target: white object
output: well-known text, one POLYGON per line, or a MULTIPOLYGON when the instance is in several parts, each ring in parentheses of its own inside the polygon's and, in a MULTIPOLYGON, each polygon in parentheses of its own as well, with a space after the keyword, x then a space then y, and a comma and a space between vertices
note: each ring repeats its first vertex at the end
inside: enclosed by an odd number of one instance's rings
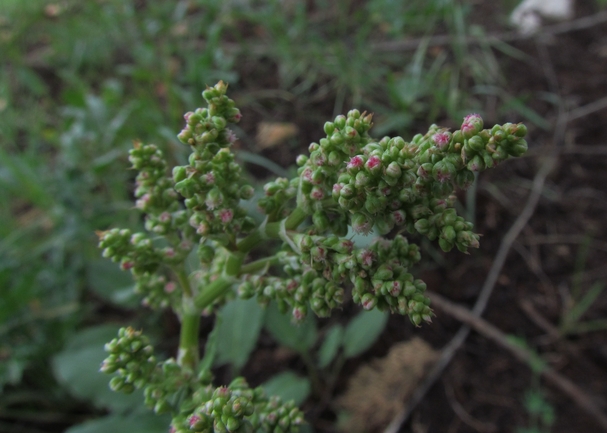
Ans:
POLYGON ((573 0, 525 0, 514 9, 510 17, 510 22, 517 27, 520 33, 525 34, 530 34, 535 32, 541 27, 541 17, 557 20, 567 20, 573 17, 573 0))

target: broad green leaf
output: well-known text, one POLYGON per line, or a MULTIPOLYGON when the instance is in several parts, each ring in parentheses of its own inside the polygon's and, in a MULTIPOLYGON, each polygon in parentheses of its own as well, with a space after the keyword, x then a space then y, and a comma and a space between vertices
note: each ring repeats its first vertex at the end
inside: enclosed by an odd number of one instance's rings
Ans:
POLYGON ((347 326, 344 335, 344 353, 347 358, 355 357, 370 348, 383 331, 387 323, 388 317, 388 313, 374 309, 368 312, 364 311, 360 312, 347 326))
POLYGON ((170 417, 165 415, 159 416, 147 411, 146 413, 139 413, 128 416, 116 415, 111 415, 77 425, 68 429, 65 433, 164 433, 168 433, 170 422, 170 417))
POLYGON ((220 315, 221 319, 218 331, 218 340, 216 365, 230 363, 239 371, 246 363, 250 354, 256 345, 263 322, 264 312, 255 299, 243 300, 238 299, 230 302, 222 308, 220 315))
POLYGON ((199 369, 200 372, 206 371, 210 371, 215 361, 217 354, 219 342, 218 340, 221 317, 218 315, 216 318, 215 325, 213 329, 207 338, 204 351, 204 355, 200 362, 199 369))
POLYGON ((114 325, 103 325, 95 327, 88 328, 75 335, 67 344, 65 349, 53 358, 52 365, 55 376, 59 382, 63 385, 75 396, 89 400, 99 407, 122 413, 142 404, 142 397, 141 392, 136 392, 130 395, 114 392, 108 387, 110 376, 99 372, 99 366, 107 355, 104 349, 104 345, 116 336, 119 327, 114 325))
POLYGON ((138 298, 133 289, 133 279, 129 273, 123 271, 114 263, 109 260, 103 259, 99 259, 87 263, 87 279, 92 290, 97 294, 103 298, 125 307, 135 308, 139 303, 138 298))
POLYGON ((310 314, 304 319, 303 323, 297 324, 291 323, 291 314, 282 314, 274 303, 271 303, 266 312, 265 327, 277 342, 300 353, 305 353, 313 346, 317 338, 317 333, 316 322, 314 316, 310 314))
POLYGON ((319 367, 323 368, 327 366, 332 362, 343 342, 344 336, 344 328, 340 324, 336 324, 329 329, 319 350, 318 355, 318 363, 319 367))
POLYGON ((263 384, 261 385, 267 395, 275 395, 281 397, 284 402, 292 400, 298 405, 299 405, 307 399, 311 391, 311 385, 309 379, 304 377, 301 377, 290 371, 286 371, 273 377, 263 384))

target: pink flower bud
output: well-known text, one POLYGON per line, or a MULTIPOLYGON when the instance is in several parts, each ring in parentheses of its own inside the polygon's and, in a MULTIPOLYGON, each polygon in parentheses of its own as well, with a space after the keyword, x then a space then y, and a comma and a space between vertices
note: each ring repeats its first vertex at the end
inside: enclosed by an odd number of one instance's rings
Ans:
POLYGON ((163 213, 159 215, 159 221, 162 223, 166 223, 170 221, 171 220, 171 216, 170 213, 166 212, 163 212, 163 213))
POLYGON ((197 415, 192 415, 189 419, 188 421, 190 428, 195 428, 197 424, 201 421, 201 418, 197 415))
POLYGON ((129 270, 133 268, 134 266, 134 262, 130 261, 125 261, 121 263, 121 268, 124 270, 129 270))
POLYGON ((451 137, 449 133, 447 132, 440 132, 433 135, 432 139, 436 146, 441 149, 448 145, 451 137))
POLYGON ((359 156, 353 156, 347 164, 346 168, 349 170, 357 170, 363 167, 364 163, 363 157, 359 156))
POLYGON ((168 282, 164 287, 164 291, 169 294, 174 292, 175 291, 177 287, 175 283, 173 282, 168 282))
POLYGON ((313 188, 310 194, 310 197, 315 200, 317 200, 319 201, 323 199, 325 195, 322 189, 322 188, 316 186, 316 187, 313 188))
POLYGON ((381 167, 381 160, 378 156, 374 155, 370 157, 369 158, 365 165, 368 170, 373 173, 376 173, 381 167))
POLYGON ((406 219, 406 214, 403 210, 398 210, 394 212, 393 211, 392 216, 395 224, 397 225, 401 225, 405 223, 406 219))
POLYGON ((301 322, 306 316, 306 308, 302 306, 298 306, 293 309, 293 313, 292 313, 294 318, 297 322, 301 322))
POLYGON ((366 310, 370 310, 374 308, 377 304, 377 299, 372 294, 368 293, 364 294, 361 299, 361 304, 364 309, 366 310))
POLYGON ((223 224, 227 224, 232 221, 233 217, 233 211, 230 209, 223 209, 219 211, 219 216, 223 224))

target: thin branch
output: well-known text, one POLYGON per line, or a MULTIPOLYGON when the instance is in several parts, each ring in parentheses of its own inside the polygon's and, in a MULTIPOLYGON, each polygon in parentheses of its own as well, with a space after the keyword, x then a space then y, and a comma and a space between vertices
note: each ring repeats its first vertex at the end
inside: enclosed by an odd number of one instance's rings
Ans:
MULTIPOLYGON (((540 36, 555 35, 592 27, 607 22, 607 11, 602 11, 597 14, 549 26, 543 27, 540 32, 528 35, 524 35, 514 31, 483 35, 482 37, 476 36, 469 36, 461 39, 463 43, 470 44, 492 42, 509 42, 530 39, 540 36)), ((388 52, 416 50, 423 41, 427 41, 428 46, 437 46, 450 44, 454 40, 452 35, 437 35, 428 39, 420 38, 406 40, 378 42, 372 45, 373 50, 388 52)))
MULTIPOLYGON (((489 339, 511 352, 516 358, 523 362, 528 364, 533 360, 534 354, 530 351, 509 341, 506 335, 494 326, 465 308, 449 301, 436 293, 428 293, 433 305, 472 328, 480 334, 489 339)), ((549 367, 545 367, 541 372, 545 379, 573 400, 580 408, 593 417, 598 424, 607 432, 607 416, 587 393, 570 380, 549 367)))

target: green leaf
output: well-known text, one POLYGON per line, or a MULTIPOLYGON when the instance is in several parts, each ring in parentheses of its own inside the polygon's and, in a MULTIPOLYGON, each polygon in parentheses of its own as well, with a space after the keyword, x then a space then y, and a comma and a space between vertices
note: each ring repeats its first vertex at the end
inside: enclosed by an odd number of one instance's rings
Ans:
POLYGON ((112 410, 116 412, 123 413, 142 404, 142 392, 137 392, 130 395, 113 392, 109 387, 109 376, 99 372, 99 366, 107 355, 104 349, 104 345, 116 336, 119 327, 114 325, 103 325, 95 327, 88 328, 78 333, 67 343, 66 348, 52 359, 53 372, 57 380, 69 390, 76 397, 89 400, 98 407, 112 410))
POLYGON ((215 325, 213 329, 207 338, 204 351, 204 355, 200 362, 199 368, 199 372, 210 371, 216 358, 219 344, 218 338, 219 334, 219 325, 221 322, 221 316, 216 317, 215 325))
POLYGON ((355 357, 370 348, 383 331, 387 323, 388 317, 388 313, 374 309, 368 312, 364 311, 360 312, 348 325, 344 334, 344 353, 347 358, 355 357))
POLYGON ((311 313, 304 319, 303 323, 295 324, 291 323, 291 316, 287 314, 282 314, 278 309, 275 303, 271 303, 266 312, 265 324, 265 328, 277 342, 300 353, 305 353, 315 344, 317 337, 317 333, 316 322, 314 317, 311 313))
POLYGON ((239 371, 246 363, 250 354, 256 345, 263 322, 264 312, 254 298, 247 300, 235 300, 230 302, 222 308, 220 314, 221 320, 218 331, 218 340, 216 365, 230 363, 239 371))
POLYGON ((139 305, 139 300, 133 289, 134 284, 133 279, 129 273, 123 271, 114 263, 109 260, 103 259, 99 259, 87 263, 87 279, 92 290, 104 299, 125 307, 134 308, 139 305))
POLYGON ((311 390, 311 385, 309 379, 304 377, 301 377, 290 371, 286 371, 275 376, 263 384, 261 386, 268 395, 273 395, 281 397, 284 402, 293 400, 296 406, 301 404, 309 397, 311 390))
POLYGON ((319 367, 324 368, 332 362, 343 342, 344 336, 344 328, 340 324, 336 324, 329 329, 319 350, 318 355, 318 363, 319 367))
POLYGON ((68 429, 65 433, 105 433, 109 432, 116 433, 168 433, 171 418, 165 415, 159 416, 147 411, 147 413, 140 413, 129 416, 111 415, 77 425, 68 429))
POLYGON ((592 305, 605 288, 605 283, 599 281, 594 284, 582 298, 579 302, 578 302, 567 312, 563 318, 563 323, 561 327, 564 332, 567 332, 571 325, 576 323, 592 305))

